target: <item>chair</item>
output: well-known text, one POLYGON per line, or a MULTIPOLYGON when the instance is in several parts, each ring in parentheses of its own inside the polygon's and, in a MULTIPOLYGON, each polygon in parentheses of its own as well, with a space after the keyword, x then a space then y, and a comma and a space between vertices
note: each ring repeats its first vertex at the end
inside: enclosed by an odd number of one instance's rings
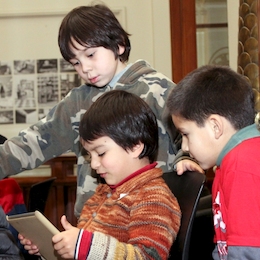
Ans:
POLYGON ((197 207, 199 200, 206 178, 206 176, 198 172, 188 171, 180 175, 176 175, 178 174, 174 171, 163 173, 163 178, 173 193, 176 197, 180 206, 182 213, 181 225, 176 239, 170 251, 169 259, 180 260, 189 260, 189 252, 191 233, 197 207))
POLYGON ((38 210, 43 213, 44 213, 46 203, 50 189, 52 185, 56 178, 57 177, 53 177, 38 183, 32 185, 29 192, 29 199, 27 207, 29 212, 33 211, 38 210))
POLYGON ((213 219, 212 202, 212 198, 211 194, 209 194, 200 198, 195 217, 191 234, 189 256, 189 260, 198 260, 196 259, 205 260, 213 260, 212 253, 215 247, 214 238, 214 228, 213 219))

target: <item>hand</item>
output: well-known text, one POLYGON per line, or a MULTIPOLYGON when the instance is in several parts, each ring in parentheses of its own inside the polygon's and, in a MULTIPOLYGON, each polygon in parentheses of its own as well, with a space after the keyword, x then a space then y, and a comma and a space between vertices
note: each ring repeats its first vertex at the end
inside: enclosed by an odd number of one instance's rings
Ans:
POLYGON ((78 236, 80 229, 77 228, 72 226, 67 220, 65 215, 64 214, 61 218, 61 223, 65 231, 62 232, 54 236, 53 235, 52 241, 54 244, 54 248, 57 252, 62 258, 69 259, 73 259, 74 257, 75 249, 78 236))
POLYGON ((18 235, 18 239, 19 239, 21 244, 24 246, 25 250, 27 250, 29 254, 34 255, 40 255, 38 247, 32 243, 29 239, 26 239, 23 235, 19 234, 18 235))
POLYGON ((197 171, 203 174, 205 173, 204 171, 197 163, 193 161, 188 159, 186 159, 179 161, 176 165, 176 171, 178 175, 182 175, 185 171, 197 171))

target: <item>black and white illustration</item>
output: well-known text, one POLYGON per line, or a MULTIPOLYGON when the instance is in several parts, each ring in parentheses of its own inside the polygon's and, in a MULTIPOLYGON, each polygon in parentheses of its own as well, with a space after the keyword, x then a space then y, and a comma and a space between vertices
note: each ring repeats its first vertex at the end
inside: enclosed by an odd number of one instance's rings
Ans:
POLYGON ((58 75, 56 74, 46 74, 38 76, 37 80, 38 96, 38 104, 40 107, 53 106, 59 101, 58 81, 58 75))
POLYGON ((0 61, 0 124, 13 124, 26 123, 30 124, 44 118, 53 106, 55 106, 61 99, 65 97, 72 88, 77 87, 81 85, 81 79, 71 64, 61 58, 59 59, 28 59, 8 61, 0 61))
POLYGON ((72 73, 73 74, 66 73, 68 74, 62 73, 60 75, 61 94, 61 99, 62 99, 68 94, 70 90, 77 86, 80 86, 81 84, 81 79, 78 74, 72 73))
POLYGON ((60 59, 60 72, 76 72, 72 64, 63 59, 60 59))
POLYGON ((13 96, 15 97, 15 107, 22 108, 35 108, 36 106, 36 102, 35 83, 35 75, 18 75, 13 77, 13 88, 14 92, 13 96))
POLYGON ((34 74, 35 72, 35 60, 15 60, 14 63, 14 74, 34 74))
POLYGON ((0 75, 10 75, 12 74, 11 63, 11 62, 0 61, 0 75))
POLYGON ((13 86, 12 77, 10 76, 0 76, 0 109, 12 108, 14 106, 13 91, 12 92, 13 86))
POLYGON ((16 123, 25 123, 32 124, 36 122, 37 120, 37 111, 34 109, 17 109, 15 113, 15 119, 16 123))
POLYGON ((13 120, 13 110, 1 110, 0 113, 0 124, 10 124, 14 123, 13 120))
POLYGON ((57 73, 58 71, 58 63, 57 59, 40 59, 38 60, 37 61, 37 73, 57 73))

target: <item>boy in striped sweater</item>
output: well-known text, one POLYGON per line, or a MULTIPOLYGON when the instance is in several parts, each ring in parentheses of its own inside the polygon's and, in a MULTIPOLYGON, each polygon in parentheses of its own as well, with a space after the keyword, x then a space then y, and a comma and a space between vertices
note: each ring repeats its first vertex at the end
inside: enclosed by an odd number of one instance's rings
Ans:
MULTIPOLYGON (((61 222, 65 230, 53 237, 54 248, 62 258, 71 259, 154 259, 167 259, 171 246, 175 239, 180 225, 181 212, 176 199, 162 178, 162 170, 156 167, 156 158, 158 150, 158 129, 156 117, 146 102, 134 94, 121 90, 113 90, 102 95, 97 100, 84 115, 79 128, 82 145, 86 150, 90 160, 91 166, 106 183, 99 184, 94 195, 85 203, 78 222, 78 227, 73 227, 62 215, 61 222)), ((32 253, 37 253, 38 249, 29 243, 24 247, 32 253)))

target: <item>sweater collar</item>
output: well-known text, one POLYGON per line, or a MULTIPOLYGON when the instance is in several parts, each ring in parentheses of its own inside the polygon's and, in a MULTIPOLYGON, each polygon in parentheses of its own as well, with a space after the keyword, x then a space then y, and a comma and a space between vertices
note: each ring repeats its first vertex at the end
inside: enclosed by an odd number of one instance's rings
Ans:
POLYGON ((217 160, 216 165, 219 166, 220 166, 221 163, 226 154, 236 146, 238 145, 245 140, 257 137, 260 137, 260 133, 258 129, 256 124, 253 124, 241 129, 232 136, 221 152, 217 160))
POLYGON ((125 85, 130 85, 139 80, 140 82, 140 77, 143 75, 147 75, 147 74, 156 72, 156 70, 152 68, 150 64, 147 61, 143 60, 138 60, 132 64, 131 65, 129 69, 125 71, 125 72, 120 78, 117 83, 118 86, 124 86, 125 89, 125 85))
POLYGON ((116 189, 116 188, 120 186, 124 183, 128 181, 136 176, 141 174, 142 173, 147 171, 156 167, 157 163, 158 162, 154 162, 154 163, 147 165, 140 169, 128 176, 120 182, 118 184, 114 185, 109 185, 109 186, 112 190, 113 193, 116 189))

